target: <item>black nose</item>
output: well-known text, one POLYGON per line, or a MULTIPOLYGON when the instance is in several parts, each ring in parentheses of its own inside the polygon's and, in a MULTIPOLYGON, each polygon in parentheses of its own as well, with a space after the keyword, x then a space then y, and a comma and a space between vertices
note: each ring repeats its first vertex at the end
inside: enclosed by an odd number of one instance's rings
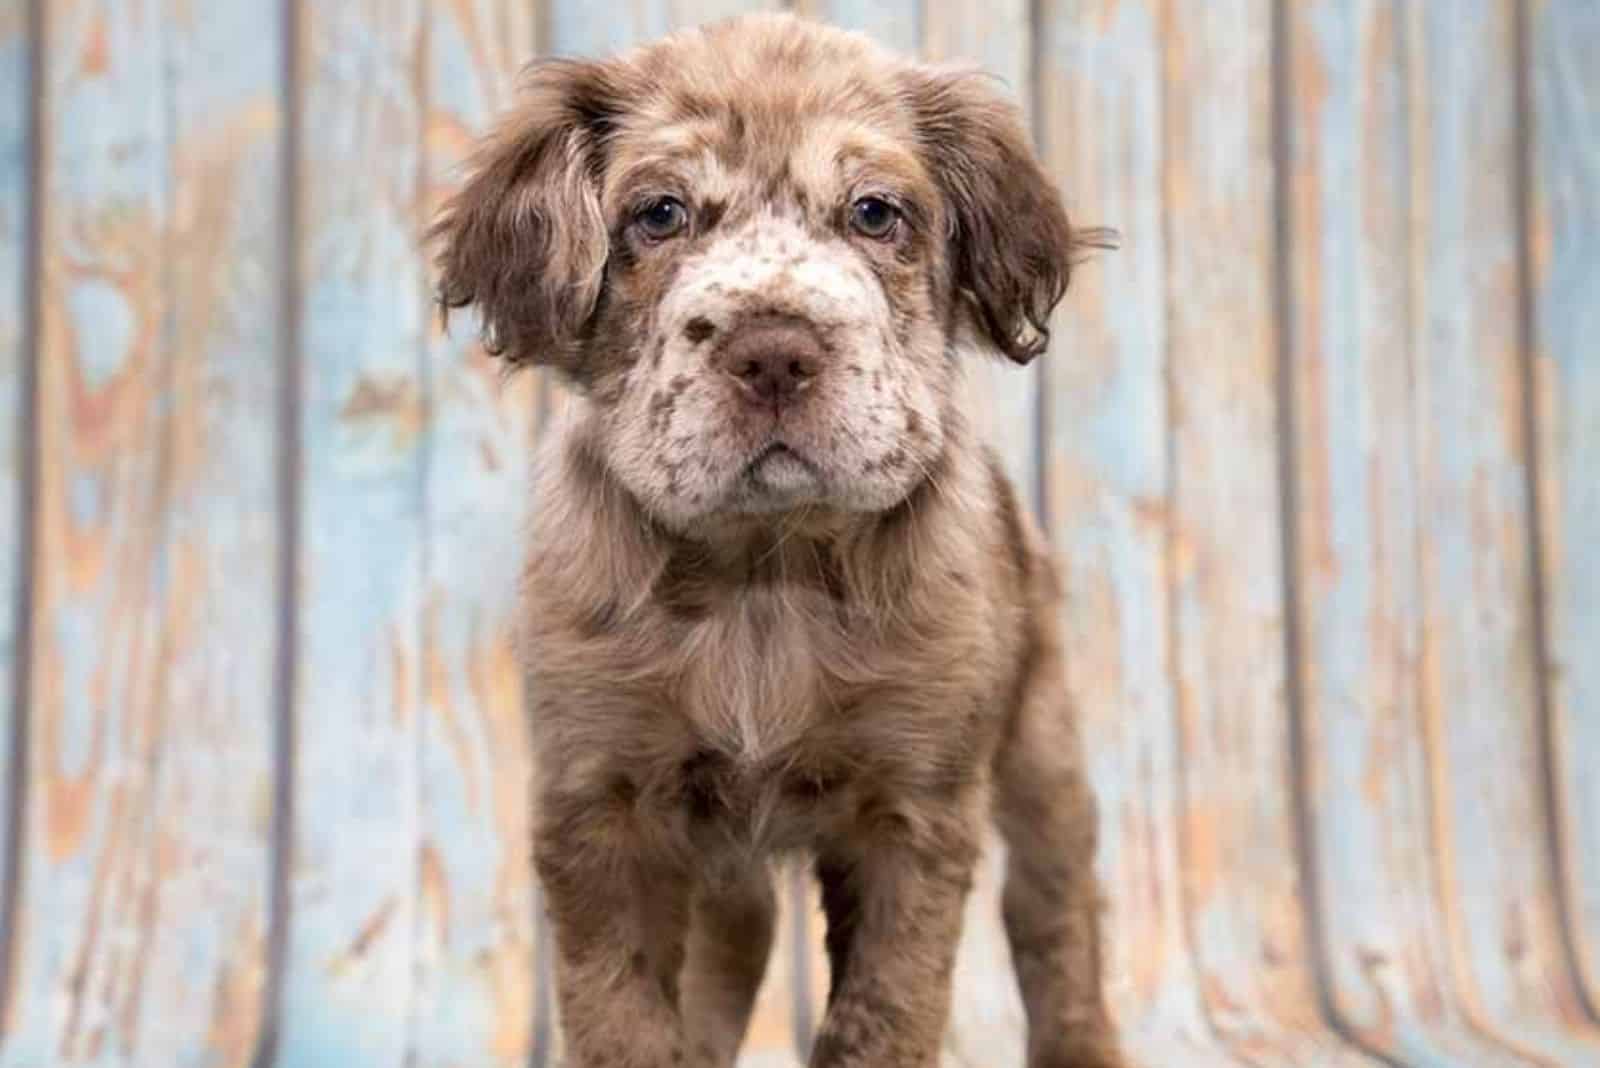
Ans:
POLYGON ((737 328, 729 335, 716 357, 719 368, 737 383, 740 394, 753 403, 775 407, 791 401, 812 383, 822 369, 825 352, 816 332, 802 320, 785 317, 756 319, 737 328))

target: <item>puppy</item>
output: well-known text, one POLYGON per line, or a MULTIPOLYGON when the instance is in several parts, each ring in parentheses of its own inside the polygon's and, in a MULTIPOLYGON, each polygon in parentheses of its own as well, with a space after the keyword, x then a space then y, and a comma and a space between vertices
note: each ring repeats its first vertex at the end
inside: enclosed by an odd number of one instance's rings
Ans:
POLYGON ((486 143, 436 225, 444 307, 478 306, 488 349, 513 366, 553 365, 579 394, 541 463, 521 629, 537 749, 536 864, 555 933, 557 989, 571 1064, 584 1068, 720 1068, 734 1063, 773 936, 773 859, 800 852, 812 858, 827 916, 832 988, 810 1061, 817 1068, 921 1068, 935 1063, 947 1017, 954 951, 985 823, 992 815, 1011 847, 1002 910, 1028 1018, 1030 1068, 1106 1068, 1122 1064, 1101 993, 1094 812, 1064 691, 1056 582, 1042 537, 963 414, 957 383, 973 361, 1037 357, 1075 256, 1099 236, 1072 229, 1011 105, 981 78, 900 61, 865 39, 788 16, 728 20, 606 61, 542 60, 529 71, 519 107, 486 143))

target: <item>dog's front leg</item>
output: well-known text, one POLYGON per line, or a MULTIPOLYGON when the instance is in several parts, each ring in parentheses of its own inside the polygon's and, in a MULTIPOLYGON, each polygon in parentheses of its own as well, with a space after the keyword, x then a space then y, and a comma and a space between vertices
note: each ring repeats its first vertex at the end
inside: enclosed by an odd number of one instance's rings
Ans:
POLYGON ((556 943, 556 985, 569 1068, 681 1068, 694 1064, 686 1047, 678 1003, 678 977, 683 965, 691 882, 683 868, 666 857, 633 808, 632 801, 620 787, 588 794, 543 795, 535 846, 535 858, 556 943))
POLYGON ((817 864, 829 926, 828 942, 833 970, 827 1014, 812 1051, 811 1068, 933 1068, 949 1013, 952 972, 964 906, 979 851, 979 834, 970 803, 922 800, 895 806, 869 818, 844 841, 824 844, 817 864))

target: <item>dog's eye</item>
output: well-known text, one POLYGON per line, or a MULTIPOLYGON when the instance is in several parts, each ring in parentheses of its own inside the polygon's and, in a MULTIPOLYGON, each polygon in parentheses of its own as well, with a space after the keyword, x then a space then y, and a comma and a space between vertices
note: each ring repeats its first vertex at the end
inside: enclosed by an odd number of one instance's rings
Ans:
POLYGON ((899 211, 885 199, 874 196, 866 196, 856 200, 852 205, 851 216, 851 224, 855 230, 865 236, 877 239, 883 239, 892 235, 899 220, 899 211))
POLYGON ((685 229, 688 219, 687 210, 682 202, 672 197, 660 197, 646 204, 635 214, 635 222, 643 233, 652 240, 663 240, 676 236, 685 229))

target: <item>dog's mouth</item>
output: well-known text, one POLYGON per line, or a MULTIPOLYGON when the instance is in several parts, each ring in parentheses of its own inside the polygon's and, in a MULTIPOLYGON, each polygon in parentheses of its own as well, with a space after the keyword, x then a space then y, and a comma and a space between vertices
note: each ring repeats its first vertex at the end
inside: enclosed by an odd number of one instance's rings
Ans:
POLYGON ((756 451, 745 464, 740 481, 743 498, 751 504, 780 505, 815 496, 824 484, 821 470, 808 457, 785 442, 770 442, 756 451))
POLYGON ((801 454, 786 443, 781 441, 773 441, 760 448, 748 462, 746 466, 749 471, 760 467, 773 460, 785 459, 803 464, 807 462, 801 454))
POLYGON ((816 465, 802 453, 784 442, 772 442, 761 448, 746 465, 745 472, 747 476, 756 476, 770 481, 775 477, 781 479, 788 473, 802 473, 813 480, 820 476, 816 465))

